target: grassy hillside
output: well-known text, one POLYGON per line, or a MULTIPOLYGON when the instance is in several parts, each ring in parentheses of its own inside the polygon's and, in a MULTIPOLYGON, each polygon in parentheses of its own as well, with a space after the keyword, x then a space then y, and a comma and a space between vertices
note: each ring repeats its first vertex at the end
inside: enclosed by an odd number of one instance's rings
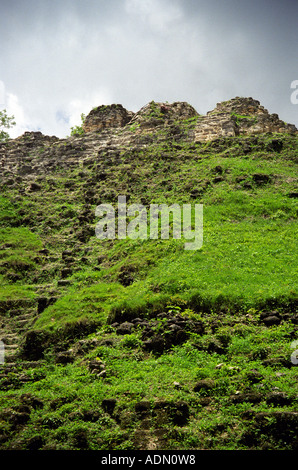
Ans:
POLYGON ((148 136, 149 142, 144 148, 103 151, 85 164, 40 175, 30 182, 20 177, 4 176, 1 181, 0 214, 0 303, 4 342, 23 308, 36 312, 21 334, 19 351, 14 362, 0 366, 0 449, 297 449, 297 368, 291 360, 291 343, 297 339, 297 137, 278 134, 220 139, 206 143, 194 143, 182 138, 192 125, 192 120, 185 120, 180 126, 180 140, 161 129, 148 136), (103 202, 116 206, 118 195, 126 195, 128 204, 141 203, 149 209, 150 203, 204 204, 204 243, 199 250, 185 251, 183 239, 155 240, 100 240, 95 237, 95 206, 103 202))

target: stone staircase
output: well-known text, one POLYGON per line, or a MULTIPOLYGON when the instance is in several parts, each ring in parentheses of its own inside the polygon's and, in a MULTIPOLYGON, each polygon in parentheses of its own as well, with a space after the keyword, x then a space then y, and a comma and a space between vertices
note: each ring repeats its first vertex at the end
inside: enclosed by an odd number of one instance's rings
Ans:
MULTIPOLYGON (((7 309, 5 310, 2 303, 0 314, 0 339, 4 345, 4 358, 5 364, 14 362, 18 356, 19 349, 24 332, 30 328, 34 323, 37 317, 37 305, 35 305, 30 301, 21 300, 17 309, 15 305, 7 303, 7 309), (13 306, 13 308, 9 307, 13 306)), ((14 302, 18 305, 18 301, 14 302)))

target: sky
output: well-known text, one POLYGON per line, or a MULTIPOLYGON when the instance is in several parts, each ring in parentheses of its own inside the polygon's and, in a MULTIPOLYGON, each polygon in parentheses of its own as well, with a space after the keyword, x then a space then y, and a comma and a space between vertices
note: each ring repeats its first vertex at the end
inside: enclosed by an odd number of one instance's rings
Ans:
POLYGON ((277 113, 281 119, 298 127, 298 105, 291 102, 291 83, 298 79, 297 39, 298 0, 0 0, 0 110, 6 109, 9 116, 14 115, 17 125, 8 132, 13 139, 27 131, 40 131, 44 134, 62 137, 70 135, 71 127, 81 124, 81 113, 88 114, 94 106, 118 103, 134 113, 150 101, 187 101, 202 115, 213 109, 217 103, 239 96, 256 98, 271 113, 277 113))

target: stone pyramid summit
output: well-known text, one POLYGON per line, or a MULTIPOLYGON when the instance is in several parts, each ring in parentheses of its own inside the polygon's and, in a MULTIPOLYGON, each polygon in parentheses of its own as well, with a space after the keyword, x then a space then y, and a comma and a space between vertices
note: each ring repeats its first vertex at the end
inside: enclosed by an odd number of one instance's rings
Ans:
POLYGON ((126 150, 138 150, 161 140, 201 143, 212 141, 220 138, 247 137, 260 134, 281 134, 296 135, 298 131, 294 125, 286 123, 279 118, 277 114, 270 114, 256 99, 237 97, 227 101, 218 103, 214 109, 201 116, 188 102, 176 102, 172 103, 152 101, 144 106, 136 113, 126 110, 121 104, 101 105, 92 109, 85 119, 81 133, 60 139, 54 136, 46 136, 39 132, 26 132, 21 136, 13 140, 0 144, 0 164, 1 176, 11 172, 22 177, 37 174, 46 173, 56 168, 74 167, 92 161, 104 153, 126 150))

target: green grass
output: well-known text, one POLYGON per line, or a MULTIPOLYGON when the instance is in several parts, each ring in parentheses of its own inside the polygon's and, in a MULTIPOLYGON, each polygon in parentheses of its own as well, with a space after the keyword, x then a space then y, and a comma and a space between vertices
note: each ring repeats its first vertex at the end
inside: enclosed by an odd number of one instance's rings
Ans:
POLYGON ((63 296, 53 305, 47 308, 44 312, 38 319, 35 324, 35 328, 42 328, 47 326, 52 330, 63 327, 64 323, 75 322, 85 319, 93 319, 99 322, 105 323, 107 319, 107 310, 109 305, 113 303, 124 289, 120 284, 110 284, 101 283, 80 289, 75 286, 69 290, 67 294, 63 296))
MULTIPOLYGON (((11 281, 20 281, 23 285, 24 279, 29 280, 32 273, 35 269, 36 265, 36 257, 39 251, 42 247, 42 241, 38 235, 32 232, 27 227, 16 227, 14 228, 8 228, 0 229, 0 274, 3 284, 7 284, 11 281)), ((13 292, 13 287, 9 286, 8 289, 13 292)))
MULTIPOLYGON (((120 254, 126 252, 124 266, 132 266, 136 271, 136 280, 132 285, 125 288, 118 283, 112 284, 105 282, 110 278, 116 275, 124 262, 117 263, 109 270, 98 272, 91 269, 76 275, 77 283, 71 292, 43 313, 37 324, 46 325, 49 318, 75 320, 82 314, 95 318, 103 311, 105 319, 115 309, 124 313, 137 312, 145 314, 153 308, 157 311, 167 304, 176 303, 184 305, 192 305, 197 302, 196 308, 223 308, 228 307, 232 310, 253 308, 263 309, 266 305, 287 308, 296 298, 297 259, 295 257, 296 250, 297 226, 293 221, 283 222, 278 219, 267 221, 263 219, 257 222, 243 220, 237 223, 209 224, 207 209, 204 221, 204 245, 199 251, 185 251, 183 241, 173 240, 155 242, 151 240, 132 243, 133 250, 130 254, 131 242, 119 242, 120 254), (89 283, 98 282, 90 287, 80 288, 83 282, 89 283)), ((117 251, 117 242, 110 257, 117 251)))
MULTIPOLYGON (((270 413, 273 409, 266 401, 266 394, 275 388, 296 400, 294 386, 296 380, 295 371, 287 368, 279 369, 279 374, 272 368, 263 366, 256 360, 261 348, 269 357, 289 354, 289 337, 292 332, 289 326, 275 327, 271 329, 261 328, 258 333, 251 325, 233 330, 229 330, 229 343, 226 354, 209 353, 195 337, 186 343, 159 357, 145 356, 142 350, 128 342, 126 338, 120 339, 112 333, 99 333, 89 338, 108 337, 115 340, 114 347, 98 346, 75 363, 64 366, 44 366, 36 376, 36 381, 10 393, 1 392, 0 404, 11 410, 18 407, 22 396, 29 393, 42 403, 42 407, 37 407, 30 413, 30 422, 18 431, 17 438, 12 440, 12 447, 25 448, 28 441, 38 433, 47 443, 48 447, 63 450, 86 448, 93 450, 106 449, 133 449, 141 443, 137 431, 142 428, 142 420, 146 418, 151 430, 157 425, 167 436, 167 449, 192 449, 201 448, 234 449, 248 448, 240 440, 248 425, 254 426, 254 420, 240 418, 251 410, 251 403, 232 403, 229 397, 239 393, 258 393, 264 396, 254 407, 254 412, 270 413), (187 404, 190 414, 188 422, 183 426, 172 424, 171 411, 167 414, 155 412, 155 403, 163 403, 164 410, 182 401, 187 404), (88 370, 88 361, 99 358, 106 364, 107 376, 106 380, 99 379, 88 370), (195 392, 194 387, 198 380, 212 379, 212 389, 195 392), (116 400, 116 406, 112 416, 103 410, 102 401, 110 398, 116 400), (148 401, 150 407, 147 415, 137 415, 135 411, 137 403, 148 401), (250 383, 250 370, 257 366, 261 379, 256 383, 250 383), (86 439, 78 440, 79 430, 81 434, 86 439), (209 405, 204 404, 204 399, 208 400, 209 405)), ((294 435, 289 435, 286 443, 278 443, 283 448, 290 448, 294 435)), ((226 326, 217 331, 217 338, 223 338, 227 331, 226 326)), ((259 438, 257 448, 261 448, 265 438, 259 438)), ((268 434, 265 439, 270 446, 271 438, 268 434)), ((289 410, 295 410, 295 402, 289 410)), ((9 430, 9 424, 3 426, 9 430)))
MULTIPOLYGON (((29 449, 37 435, 42 438, 42 449, 133 449, 137 448, 198 449, 292 449, 295 445, 295 425, 278 423, 279 413, 291 413, 297 408, 297 373, 290 360, 292 342, 298 338, 295 317, 297 306, 297 201, 288 194, 297 192, 297 138, 278 135, 225 139, 203 144, 169 138, 170 130, 157 128, 152 145, 138 150, 124 149, 118 156, 95 158, 91 163, 36 178, 42 188, 41 192, 26 192, 27 182, 3 180, 0 201, 0 299, 6 309, 6 301, 28 299, 36 303, 39 296, 57 299, 41 312, 29 333, 46 334, 42 362, 37 368, 22 368, 21 364, 0 378, 0 447, 4 449, 29 449), (201 249, 187 252, 184 248, 185 240, 128 240, 100 241, 95 236, 95 206, 101 202, 117 203, 117 195, 130 196, 128 203, 204 204, 204 241, 201 249), (159 354, 148 352, 142 343, 142 329, 135 330, 129 335, 119 336, 110 324, 138 317, 155 320, 161 312, 178 312, 190 321, 202 321, 204 328, 203 334, 190 333, 186 341, 159 354), (26 395, 40 399, 42 406, 31 407, 29 421, 15 426, 26 395), (106 366, 106 377, 101 378, 90 372, 89 361, 101 359, 106 366), (262 321, 263 311, 282 316, 280 324, 267 327, 262 321), (181 401, 187 404, 189 417, 181 426, 176 408, 181 401), (70 349, 74 354, 74 362, 63 365, 56 361, 58 353, 66 353, 70 349), (115 410, 111 414, 104 408, 103 399, 116 399, 115 410), (269 149, 272 139, 279 139, 284 146, 279 153, 269 149), (195 391, 196 382, 211 379, 211 387, 195 391), (286 402, 270 401, 271 393, 285 394, 286 402), (247 394, 258 394, 257 402, 236 400, 247 394), (143 401, 150 403, 143 415, 136 408, 143 401), (87 194, 91 188, 95 192, 92 197, 87 194), (96 327, 87 329, 93 321, 96 327)), ((184 136, 193 128, 196 117, 176 124, 184 136)), ((153 332, 166 336, 161 319, 153 332)), ((152 104, 152 118, 156 110, 152 104)))

